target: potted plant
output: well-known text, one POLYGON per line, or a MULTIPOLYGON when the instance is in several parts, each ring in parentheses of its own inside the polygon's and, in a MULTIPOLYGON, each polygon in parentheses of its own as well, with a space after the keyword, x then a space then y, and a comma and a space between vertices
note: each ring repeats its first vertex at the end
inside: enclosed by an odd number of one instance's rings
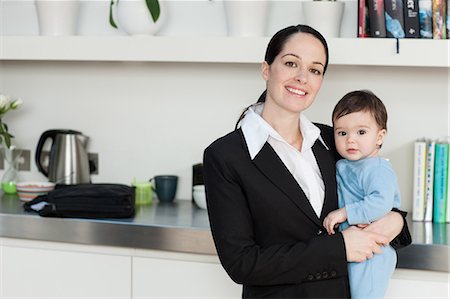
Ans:
POLYGON ((312 27, 317 30, 321 33, 326 37, 340 37, 340 32, 341 24, 345 6, 345 2, 341 1, 331 0, 314 0, 310 1, 303 1, 302 6, 304 18, 304 23, 312 27))
POLYGON ((120 28, 130 35, 145 34, 153 34, 160 28, 161 20, 161 8, 159 0, 111 0, 110 4, 109 21, 111 26, 115 28, 120 28))

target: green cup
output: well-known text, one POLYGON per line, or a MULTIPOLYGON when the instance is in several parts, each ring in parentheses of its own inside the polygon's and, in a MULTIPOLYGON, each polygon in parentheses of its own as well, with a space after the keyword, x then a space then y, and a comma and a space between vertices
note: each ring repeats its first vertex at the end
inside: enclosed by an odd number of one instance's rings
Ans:
POLYGON ((148 205, 152 204, 152 200, 153 194, 152 187, 150 182, 133 182, 132 184, 135 188, 135 201, 136 205, 148 205))

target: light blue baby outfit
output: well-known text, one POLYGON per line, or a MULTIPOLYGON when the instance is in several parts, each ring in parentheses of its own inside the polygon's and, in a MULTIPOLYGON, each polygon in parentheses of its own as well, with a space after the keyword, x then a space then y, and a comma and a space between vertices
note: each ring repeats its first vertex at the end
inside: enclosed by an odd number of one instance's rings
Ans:
MULTIPOLYGON (((363 224, 368 224, 380 218, 389 212, 393 207, 400 208, 400 194, 396 176, 390 163, 383 158, 377 157, 370 157, 356 161, 352 161, 343 159, 338 161, 336 165, 339 206, 341 208, 345 206, 347 214, 347 221, 341 224, 340 229, 342 230, 346 228, 350 225, 363 224)), ((373 298, 383 298, 388 286, 390 278, 396 266, 397 257, 394 249, 390 246, 384 246, 381 254, 376 254, 370 259, 364 262, 358 263, 349 263, 349 279, 352 299, 373 298)))

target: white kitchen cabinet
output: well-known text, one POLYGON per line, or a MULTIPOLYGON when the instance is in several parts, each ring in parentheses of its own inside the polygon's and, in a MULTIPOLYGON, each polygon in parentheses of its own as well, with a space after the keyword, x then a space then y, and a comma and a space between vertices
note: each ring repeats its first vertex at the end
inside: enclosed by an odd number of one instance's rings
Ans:
MULTIPOLYGON (((391 280, 385 297, 386 299, 393 298, 450 298, 450 273, 429 271, 398 269, 397 268, 391 280)), ((442 261, 445 262, 449 261, 442 261)))
POLYGON ((237 298, 241 298, 242 286, 235 283, 230 279, 218 261, 216 257, 201 255, 195 260, 190 259, 189 255, 181 254, 174 255, 169 253, 162 254, 158 257, 133 257, 133 298, 237 298), (217 261, 211 261, 212 258, 217 261))
MULTIPOLYGON (((221 266, 217 256, 119 247, 84 245, 5 238, 0 238, 0 299, 23 298, 124 298, 132 299, 145 298, 241 298, 242 287, 231 280, 221 266)), ((450 298, 450 288, 449 273, 406 269, 396 269, 387 291, 386 298, 450 298)))
POLYGON ((19 298, 130 298, 131 280, 131 257, 97 252, 80 252, 75 245, 61 247, 58 243, 47 243, 30 241, 15 240, 13 245, 1 245, 1 263, 0 299, 19 298))

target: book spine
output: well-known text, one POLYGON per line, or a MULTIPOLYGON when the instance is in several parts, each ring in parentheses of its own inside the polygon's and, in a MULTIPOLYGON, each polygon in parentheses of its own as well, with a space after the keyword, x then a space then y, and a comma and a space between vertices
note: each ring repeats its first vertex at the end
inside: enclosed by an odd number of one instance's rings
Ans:
POLYGON ((416 141, 414 144, 414 168, 413 195, 413 208, 412 221, 423 221, 425 212, 425 184, 426 150, 426 142, 422 141, 416 141))
POLYGON ((385 19, 386 33, 387 37, 394 38, 405 38, 404 23, 403 8, 403 4, 402 0, 384 0, 385 14, 385 19))
POLYGON ((433 190, 434 176, 435 152, 435 141, 427 141, 426 160, 426 165, 425 188, 425 210, 424 221, 432 221, 433 213, 433 196, 434 188, 433 190))
POLYGON ((432 0, 432 21, 433 35, 433 39, 445 39, 446 37, 446 17, 445 19, 446 13, 446 0, 432 0))
POLYGON ((358 0, 358 33, 357 33, 359 38, 363 38, 370 37, 369 19, 368 8, 368 0, 358 0))
POLYGON ((384 0, 368 0, 369 20, 370 33, 371 37, 383 38, 386 37, 385 13, 384 0))
POLYGON ((450 223, 450 205, 449 201, 450 195, 450 144, 447 144, 448 148, 448 152, 447 167, 447 194, 446 213, 446 222, 449 223, 450 223))
POLYGON ((420 37, 423 38, 432 38, 433 36, 432 21, 432 0, 418 0, 419 8, 419 17, 420 33, 420 37))
POLYGON ((450 0, 447 0, 447 6, 446 23, 446 28, 447 36, 446 34, 447 39, 450 39, 450 0))
POLYGON ((447 194, 448 172, 448 153, 449 145, 446 143, 436 143, 435 150, 435 161, 434 184, 434 190, 433 199, 434 203, 433 212, 433 223, 444 223, 446 220, 446 212, 447 194))
POLYGON ((420 38, 419 15, 418 0, 404 0, 403 9, 404 7, 404 21, 405 37, 408 38, 420 38))

